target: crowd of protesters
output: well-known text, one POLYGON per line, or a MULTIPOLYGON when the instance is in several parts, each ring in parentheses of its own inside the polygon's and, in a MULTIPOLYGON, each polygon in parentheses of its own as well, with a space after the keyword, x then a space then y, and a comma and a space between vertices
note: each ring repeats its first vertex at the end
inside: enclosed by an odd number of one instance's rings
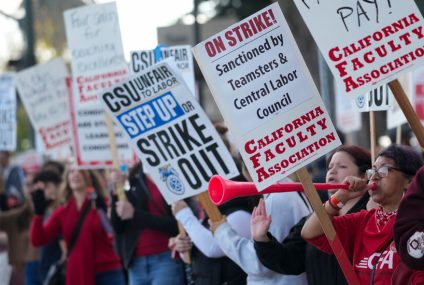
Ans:
MULTIPOLYGON (((48 161, 41 165, 22 166, 10 164, 10 152, 1 151, 0 158, 0 264, 0 284, 25 285, 39 284, 122 285, 150 284, 154 285, 177 284, 347 284, 346 280, 315 213, 303 192, 277 193, 234 199, 218 207, 223 216, 221 221, 211 221, 196 196, 167 205, 155 183, 139 162, 131 167, 128 176, 121 172, 100 170, 82 170, 67 162, 48 161), (118 199, 115 185, 124 183, 128 183, 124 199, 118 199), (59 268, 65 272, 65 279, 56 284, 59 268)), ((321 195, 324 211, 328 215, 361 284, 424 284, 424 171, 422 155, 410 146, 394 144, 380 151, 373 162, 369 151, 359 146, 343 145, 327 155, 326 165, 319 164, 327 183, 348 183, 349 189, 334 189, 321 195)), ((241 174, 234 181, 252 181, 240 159, 236 158, 241 174)), ((215 125, 230 151, 232 146, 226 138, 227 129, 221 125, 215 125)), ((297 179, 291 175, 284 182, 290 182, 297 179)))

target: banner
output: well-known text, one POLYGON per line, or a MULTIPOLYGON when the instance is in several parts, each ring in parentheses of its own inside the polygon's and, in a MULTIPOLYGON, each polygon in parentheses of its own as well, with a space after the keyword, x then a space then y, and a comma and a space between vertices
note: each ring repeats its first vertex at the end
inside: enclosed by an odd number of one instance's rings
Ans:
POLYGON ((222 114, 235 138, 244 161, 258 189, 262 190, 337 147, 340 143, 331 121, 278 4, 275 3, 198 44, 193 50, 195 57, 222 114))
POLYGON ((69 75, 62 58, 58 58, 47 62, 34 66, 17 73, 16 78, 16 85, 20 97, 30 120, 34 128, 40 137, 46 150, 51 150, 57 148, 70 148, 72 144, 72 134, 70 130, 70 113, 67 99, 68 97, 68 92, 66 84, 66 79, 69 75))
POLYGON ((364 95, 360 95, 355 98, 354 103, 355 101, 354 107, 355 105, 357 111, 362 112, 381 111, 385 111, 393 108, 393 95, 387 84, 378 87, 372 90, 364 95))
POLYGON ((0 75, 0 151, 15 151, 16 149, 17 128, 16 127, 16 112, 17 106, 16 97, 16 93, 14 85, 14 73, 5 73, 0 75))
POLYGON ((130 139, 134 149, 142 162, 145 171, 151 175, 168 204, 200 193, 207 190, 209 180, 212 175, 218 174, 229 179, 239 174, 236 166, 228 150, 201 107, 190 93, 182 78, 173 70, 167 62, 162 62, 147 69, 103 92, 101 98, 107 111, 112 115, 130 139))
POLYGON ((424 41, 423 18, 414 1, 361 1, 353 0, 337 1, 323 0, 319 1, 313 0, 304 0, 300 1, 294 1, 298 9, 328 64, 338 85, 343 86, 344 91, 350 98, 366 93, 370 90, 394 80, 402 73, 417 67, 423 63, 424 49, 424 41))
POLYGON ((355 101, 348 98, 340 87, 334 84, 335 95, 336 105, 336 123, 337 129, 341 131, 346 134, 360 130, 362 126, 362 121, 361 114, 354 108, 355 101))
MULTIPOLYGON (((112 166, 112 161, 110 145, 104 111, 97 97, 103 90, 109 88, 128 76, 128 67, 125 59, 121 41, 118 16, 115 3, 91 5, 64 11, 65 26, 71 58, 73 106, 73 117, 72 126, 76 143, 76 157, 77 165, 82 168, 99 168, 112 166)), ((115 126, 117 146, 120 160, 129 162, 133 160, 133 155, 128 142, 120 130, 115 126)))

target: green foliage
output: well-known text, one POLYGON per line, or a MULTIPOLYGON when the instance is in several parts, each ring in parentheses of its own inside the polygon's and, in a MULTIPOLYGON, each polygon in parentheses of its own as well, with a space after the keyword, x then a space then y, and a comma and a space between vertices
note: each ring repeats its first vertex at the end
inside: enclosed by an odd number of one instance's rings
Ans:
POLYGON ((74 8, 80 6, 85 5, 84 1, 80 0, 33 0, 33 14, 36 43, 36 47, 42 47, 53 48, 58 55, 62 54, 67 45, 63 16, 63 12, 68 9, 74 8))
POLYGON ((23 106, 24 105, 19 105, 17 109, 16 115, 17 119, 17 152, 25 151, 26 150, 30 148, 32 143, 30 140, 32 128, 29 119, 23 106))

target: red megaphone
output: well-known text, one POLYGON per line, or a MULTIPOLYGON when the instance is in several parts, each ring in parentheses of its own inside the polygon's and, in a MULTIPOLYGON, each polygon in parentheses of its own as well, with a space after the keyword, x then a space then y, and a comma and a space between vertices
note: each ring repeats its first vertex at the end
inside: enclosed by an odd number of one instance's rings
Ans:
MULTIPOLYGON (((257 195, 280 192, 284 192, 303 191, 303 187, 302 183, 280 183, 274 184, 268 187, 259 193, 254 183, 250 182, 237 182, 225 179, 218 175, 213 175, 210 180, 208 187, 209 196, 212 202, 216 205, 220 205, 232 199, 239 197, 257 195)), ((350 186, 346 184, 318 183, 314 183, 315 188, 318 190, 346 189, 350 186)))

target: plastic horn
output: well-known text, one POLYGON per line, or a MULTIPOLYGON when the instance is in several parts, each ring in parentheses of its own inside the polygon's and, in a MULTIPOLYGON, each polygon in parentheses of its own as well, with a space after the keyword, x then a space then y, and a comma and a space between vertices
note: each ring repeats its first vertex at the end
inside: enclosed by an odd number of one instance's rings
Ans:
MULTIPOLYGON (((259 193, 254 183, 250 182, 237 182, 225 179, 218 175, 213 175, 209 182, 208 190, 211 201, 216 205, 220 205, 230 200, 238 197, 258 195, 272 193, 282 192, 286 192, 303 191, 303 185, 300 183, 281 183, 273 184, 259 193)), ((346 189, 350 186, 346 184, 318 183, 314 183, 315 188, 318 190, 346 189)))

